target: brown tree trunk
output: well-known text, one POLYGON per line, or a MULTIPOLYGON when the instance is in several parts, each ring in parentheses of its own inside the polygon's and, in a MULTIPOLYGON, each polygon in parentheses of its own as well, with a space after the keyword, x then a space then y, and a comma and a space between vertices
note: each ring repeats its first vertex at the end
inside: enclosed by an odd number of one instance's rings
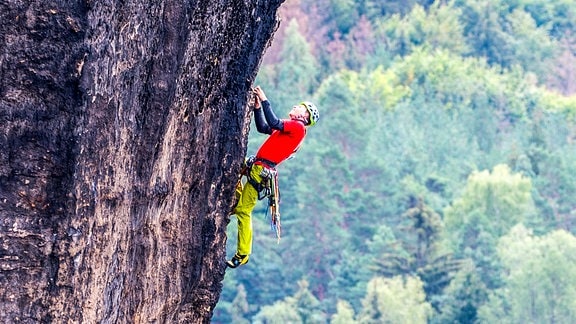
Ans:
POLYGON ((282 0, 195 1, 79 0, 57 1, 33 0, 4 0, 0 1, 0 213, 0 323, 74 323, 209 322, 220 293, 225 269, 225 233, 235 182, 245 150, 250 115, 245 103, 263 52, 277 26, 276 12, 282 0))

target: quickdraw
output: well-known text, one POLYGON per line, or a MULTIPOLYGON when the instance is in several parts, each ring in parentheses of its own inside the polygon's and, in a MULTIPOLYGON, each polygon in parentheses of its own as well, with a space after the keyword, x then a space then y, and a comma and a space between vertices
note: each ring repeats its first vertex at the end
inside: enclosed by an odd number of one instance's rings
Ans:
POLYGON ((278 178, 278 174, 279 173, 275 172, 273 177, 269 180, 272 182, 271 187, 272 187, 271 194, 268 198, 268 205, 270 210, 271 220, 271 226, 272 230, 276 233, 277 241, 278 245, 280 243, 281 235, 280 207, 280 195, 278 178))

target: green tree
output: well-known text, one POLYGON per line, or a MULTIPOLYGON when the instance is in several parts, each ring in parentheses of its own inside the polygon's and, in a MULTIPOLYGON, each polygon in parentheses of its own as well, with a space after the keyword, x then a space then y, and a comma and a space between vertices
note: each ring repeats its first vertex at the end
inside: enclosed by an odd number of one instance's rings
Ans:
POLYGON ((272 66, 268 65, 262 67, 256 81, 266 89, 268 98, 276 107, 284 107, 287 111, 292 105, 309 98, 312 94, 314 89, 318 84, 319 67, 316 59, 313 55, 309 42, 303 36, 299 29, 299 24, 296 19, 292 19, 286 28, 281 50, 280 55, 280 61, 272 66))
POLYGON ((346 46, 349 49, 346 66, 354 70, 358 70, 365 66, 368 59, 372 56, 377 45, 377 40, 374 36, 372 25, 368 19, 364 16, 362 16, 348 34, 346 46))
POLYGON ((252 318, 252 323, 257 324, 275 324, 292 323, 296 324, 300 323, 304 323, 300 317, 296 308, 294 304, 287 301, 280 301, 271 305, 267 305, 262 307, 260 311, 252 318))
POLYGON ((576 234, 576 229, 573 224, 576 224, 576 215, 573 210, 576 210, 576 202, 574 198, 576 194, 576 184, 573 177, 576 171, 576 158, 564 152, 574 150, 573 145, 566 148, 561 151, 555 152, 545 160, 543 164, 545 168, 540 175, 536 182, 539 186, 539 193, 546 202, 546 206, 551 207, 551 214, 548 220, 549 222, 548 227, 555 228, 561 228, 576 234))
POLYGON ((366 296, 362 301, 363 308, 358 317, 358 322, 363 323, 426 323, 432 314, 432 309, 429 303, 425 302, 425 294, 423 288, 423 284, 417 277, 405 276, 407 277, 399 276, 392 278, 387 278, 375 277, 368 283, 366 296))
POLYGON ((451 279, 461 266, 461 262, 453 259, 451 255, 441 251, 439 246, 443 225, 439 215, 423 203, 421 199, 413 198, 410 208, 402 215, 410 223, 405 227, 402 244, 404 253, 386 253, 377 259, 375 270, 378 275, 390 277, 400 274, 407 274, 416 275, 424 284, 427 300, 434 296, 440 295, 445 287, 449 284, 451 279))
POLYGON ((253 318, 253 323, 322 323, 326 321, 325 315, 319 307, 320 303, 316 297, 314 297, 308 289, 308 282, 305 280, 301 280, 297 283, 299 288, 293 296, 289 296, 277 302, 270 306, 264 306, 253 318))
POLYGON ((460 198, 454 201, 452 205, 446 208, 444 212, 445 223, 450 242, 457 257, 471 259, 480 267, 484 269, 483 280, 490 288, 497 284, 497 266, 493 259, 498 238, 506 233, 516 224, 529 221, 535 214, 534 205, 531 195, 532 185, 530 179, 518 174, 512 174, 507 165, 496 165, 492 172, 486 171, 472 173, 469 177, 465 190, 460 198))
POLYGON ((478 308, 484 304, 488 298, 488 291, 478 275, 478 270, 474 268, 473 262, 465 262, 464 265, 451 281, 449 285, 444 291, 439 303, 438 307, 441 311, 435 319, 434 323, 465 323, 470 324, 478 322, 478 308))
MULTIPOLYGON (((310 290, 323 299, 334 271, 334 267, 340 262, 351 235, 346 229, 350 220, 347 216, 347 211, 344 204, 347 200, 346 187, 353 183, 349 165, 342 152, 332 146, 323 146, 315 145, 316 139, 309 138, 306 147, 299 152, 294 162, 281 171, 283 178, 281 185, 284 237, 288 243, 277 246, 282 256, 282 260, 291 267, 295 262, 306 266, 301 268, 302 272, 287 272, 289 282, 294 282, 305 276, 310 282, 310 290), (296 164, 296 160, 303 162, 296 164)), ((310 133, 317 130, 313 128, 310 133)))
POLYGON ((447 50, 456 54, 467 54, 470 50, 464 36, 463 26, 459 20, 461 13, 459 8, 455 7, 450 3, 446 4, 438 1, 426 10, 422 6, 416 5, 406 16, 394 15, 387 19, 381 19, 375 23, 375 37, 381 39, 381 45, 387 51, 392 53, 392 56, 397 55, 405 56, 411 54, 417 47, 425 47, 432 50, 437 49, 447 50))
POLYGON ((309 289, 309 282, 305 280, 301 280, 297 283, 299 288, 294 297, 295 302, 297 306, 298 312, 304 323, 321 323, 326 321, 326 317, 324 313, 321 309, 320 301, 311 293, 309 289))
POLYGON ((353 27, 360 16, 357 9, 357 3, 353 0, 329 0, 330 4, 329 19, 334 22, 336 26, 336 30, 340 33, 347 34, 352 27, 353 27))
POLYGON ((250 323, 244 316, 248 313, 250 309, 249 304, 247 300, 247 294, 244 287, 241 283, 238 287, 237 294, 232 302, 231 309, 231 318, 233 323, 242 323, 240 324, 250 323))
POLYGON ((510 67, 516 64, 520 65, 525 71, 534 72, 544 81, 552 62, 551 58, 555 56, 555 51, 558 47, 554 40, 549 37, 550 30, 544 26, 538 27, 530 14, 520 9, 517 9, 505 17, 505 23, 506 33, 502 36, 506 43, 511 47, 507 57, 502 57, 499 63, 503 66, 510 67))
POLYGON ((277 92, 271 92, 278 96, 278 102, 285 103, 295 103, 302 100, 312 94, 313 90, 317 85, 317 75, 318 67, 315 57, 312 55, 310 45, 300 32, 298 22, 293 18, 286 29, 286 34, 280 56, 282 63, 277 65, 276 86, 277 92))
POLYGON ((534 214, 533 203, 531 196, 532 185, 530 179, 518 174, 512 174, 508 165, 501 164, 494 167, 492 172, 487 171, 475 172, 470 175, 463 195, 445 210, 445 223, 450 232, 455 235, 453 242, 459 247, 457 251, 462 251, 464 246, 469 247, 473 246, 474 236, 466 235, 466 231, 474 230, 485 231, 497 238, 506 233, 510 228, 518 223, 525 222, 534 214), (478 227, 474 229, 466 228, 475 222, 478 227))
POLYGON ((576 13, 576 1, 572 0, 557 0, 553 1, 541 0, 523 0, 511 2, 530 13, 535 20, 538 26, 550 26, 551 37, 560 38, 576 28, 576 23, 574 19, 576 13))
POLYGON ((457 1, 458 6, 464 11, 461 20, 466 22, 464 34, 472 46, 475 56, 485 57, 490 65, 497 65, 507 68, 511 68, 516 65, 520 65, 524 70, 534 72, 540 77, 544 77, 550 62, 549 58, 551 57, 555 48, 554 39, 550 37, 551 24, 539 24, 530 13, 526 11, 524 6, 518 6, 519 2, 496 0, 474 0, 470 1, 457 1))
POLYGON ((354 309, 352 307, 347 301, 338 300, 337 305, 337 312, 333 315, 332 315, 330 323, 333 324, 352 324, 356 323, 354 319, 355 315, 354 309))
POLYGON ((519 224, 513 228, 508 235, 502 237, 498 245, 498 255, 501 259, 505 269, 503 273, 504 285, 492 293, 487 304, 479 310, 480 319, 484 322, 517 323, 570 323, 576 320, 576 237, 563 230, 555 231, 541 237, 534 236, 531 231, 519 224))
POLYGON ((501 15, 510 9, 500 0, 462 0, 457 2, 463 13, 461 21, 465 22, 464 33, 470 44, 473 50, 474 55, 478 57, 485 57, 489 64, 501 64, 506 58, 510 57, 511 45, 506 42, 506 31, 503 29, 501 15))
MULTIPOLYGON (((576 223, 576 216, 573 211, 576 207, 576 203, 573 198, 576 194, 576 184, 573 180, 573 176, 576 171, 576 157, 572 154, 565 154, 576 149, 576 144, 573 139, 574 122, 563 113, 554 113, 538 110, 533 115, 528 141, 525 150, 525 154, 530 162, 531 170, 534 175, 535 193, 535 201, 541 211, 541 217, 544 221, 544 229, 562 228, 575 233, 574 223, 576 223)), ((535 231, 543 229, 534 227, 535 231)), ((558 96, 550 96, 555 99, 558 96)), ((549 110, 556 110, 554 107, 549 110)))
POLYGON ((364 3, 364 8, 370 8, 374 14, 379 13, 379 16, 389 16, 395 14, 399 14, 403 15, 409 12, 419 1, 415 0, 397 0, 381 1, 368 0, 364 1, 360 1, 360 3, 364 3))

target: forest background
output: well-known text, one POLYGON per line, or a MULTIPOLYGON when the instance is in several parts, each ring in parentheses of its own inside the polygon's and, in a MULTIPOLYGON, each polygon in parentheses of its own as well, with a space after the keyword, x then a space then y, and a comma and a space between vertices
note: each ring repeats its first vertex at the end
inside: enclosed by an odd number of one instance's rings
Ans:
MULTIPOLYGON (((279 245, 265 216, 266 203, 259 203, 253 215, 255 234, 253 254, 248 265, 226 273, 222 294, 213 319, 213 323, 379 323, 490 323, 567 323, 576 321, 576 0, 467 0, 445 1, 287 0, 281 8, 282 23, 262 63, 257 82, 266 92, 277 114, 284 117, 292 105, 306 99, 318 103, 322 120, 309 130, 307 139, 295 158, 279 166, 283 236, 279 245)), ((228 226, 228 252, 233 253, 236 243, 235 217, 228 226)), ((264 138, 252 128, 248 152, 252 155, 264 138)))

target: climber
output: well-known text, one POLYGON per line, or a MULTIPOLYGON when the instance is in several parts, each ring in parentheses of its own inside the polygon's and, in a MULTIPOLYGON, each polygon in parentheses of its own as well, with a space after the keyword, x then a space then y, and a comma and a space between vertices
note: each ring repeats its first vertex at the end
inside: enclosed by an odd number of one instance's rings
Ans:
POLYGON ((303 102, 294 106, 289 113, 290 119, 280 119, 275 115, 263 90, 258 86, 253 89, 254 103, 254 115, 256 127, 258 132, 270 135, 259 148, 254 158, 247 164, 246 173, 248 180, 242 189, 238 188, 239 192, 238 202, 233 212, 237 217, 238 227, 238 240, 236 253, 227 263, 228 267, 235 268, 248 262, 252 247, 252 225, 251 214, 263 189, 262 182, 276 173, 276 167, 297 151, 306 135, 306 127, 316 124, 319 118, 319 112, 315 105, 309 102, 303 102))

